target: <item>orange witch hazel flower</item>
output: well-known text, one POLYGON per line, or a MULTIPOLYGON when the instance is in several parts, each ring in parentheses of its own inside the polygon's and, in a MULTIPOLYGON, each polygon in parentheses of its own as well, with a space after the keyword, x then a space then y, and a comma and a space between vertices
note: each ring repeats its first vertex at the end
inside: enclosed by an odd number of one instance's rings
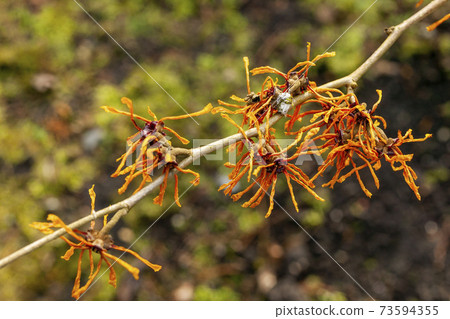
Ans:
MULTIPOLYGON (((70 260, 76 249, 81 251, 78 260, 78 267, 74 285, 71 296, 77 299, 88 289, 99 272, 101 268, 102 263, 105 262, 109 270, 109 284, 116 288, 117 280, 116 273, 113 266, 116 263, 122 266, 133 275, 137 281, 139 278, 139 269, 132 266, 118 257, 106 252, 111 249, 126 252, 134 256, 156 272, 161 269, 161 265, 152 264, 137 253, 124 247, 115 245, 111 235, 102 232, 94 229, 95 221, 91 222, 91 227, 86 233, 77 229, 72 229, 65 224, 59 217, 53 214, 49 214, 47 218, 48 222, 35 222, 29 225, 45 234, 52 233, 54 228, 63 228, 72 237, 79 242, 76 243, 63 236, 60 236, 70 247, 61 258, 67 261, 70 260), (85 284, 81 287, 82 258, 86 250, 88 251, 90 268, 90 274, 85 284), (94 258, 92 252, 100 254, 96 269, 94 265, 94 258)), ((95 194, 93 187, 89 191, 91 199, 92 213, 94 212, 95 194)), ((104 227, 106 224, 107 216, 104 216, 104 227)))
POLYGON ((423 141, 432 136, 427 133, 424 138, 414 139, 410 130, 403 136, 399 131, 396 139, 388 138, 380 126, 381 122, 386 129, 386 121, 381 116, 373 115, 382 99, 381 91, 377 90, 380 99, 369 110, 365 103, 359 103, 357 97, 353 94, 342 94, 338 96, 325 98, 321 97, 316 101, 322 105, 322 110, 308 111, 298 115, 296 119, 300 121, 305 115, 313 115, 310 121, 312 124, 302 127, 297 133, 314 129, 325 129, 313 139, 324 141, 320 148, 322 153, 328 151, 327 157, 315 176, 311 178, 312 182, 329 167, 335 166, 335 172, 330 181, 321 186, 333 188, 336 182, 341 183, 349 177, 354 174, 364 192, 368 197, 372 196, 371 192, 366 188, 361 178, 359 171, 367 167, 370 171, 376 187, 379 188, 379 180, 375 173, 381 166, 380 160, 383 158, 390 163, 394 171, 402 170, 406 182, 420 201, 420 195, 418 191, 418 187, 414 182, 417 178, 415 172, 405 163, 412 160, 413 154, 404 155, 399 148, 402 143, 423 141), (343 172, 350 167, 349 171, 343 172))
MULTIPOLYGON (((145 184, 152 181, 151 176, 156 169, 163 167, 164 182, 161 184, 160 193, 154 200, 155 204, 162 205, 168 177, 171 169, 175 169, 185 174, 190 174, 194 175, 194 180, 190 182, 197 186, 199 179, 199 174, 189 169, 183 169, 178 166, 177 159, 177 155, 189 155, 190 151, 188 149, 172 147, 171 143, 167 138, 165 130, 177 138, 184 144, 189 144, 188 140, 182 137, 172 129, 166 126, 164 121, 190 118, 202 115, 207 113, 212 109, 212 105, 209 104, 199 111, 194 113, 176 116, 165 117, 159 120, 149 107, 148 112, 154 120, 149 120, 143 117, 134 114, 132 101, 124 96, 121 100, 128 108, 130 112, 121 111, 109 106, 101 106, 107 112, 129 116, 133 124, 138 131, 127 139, 128 149, 122 156, 116 160, 120 163, 116 170, 111 176, 116 177, 127 174, 124 185, 117 191, 121 194, 125 192, 131 182, 137 177, 141 176, 141 183, 134 192, 135 193, 144 187, 145 184), (138 155, 131 165, 125 167, 126 161, 131 159, 136 151, 138 155), (144 121, 145 123, 143 128, 139 127, 135 120, 136 119, 144 121)), ((175 184, 175 201, 177 205, 181 206, 178 199, 178 177, 174 174, 175 184)))
POLYGON ((384 159, 391 164, 392 169, 395 171, 399 171, 403 170, 403 175, 406 182, 413 191, 420 201, 421 197, 418 191, 419 187, 415 183, 417 176, 413 169, 405 163, 413 159, 413 154, 404 155, 399 147, 404 143, 415 142, 420 142, 430 138, 433 134, 426 134, 425 137, 417 139, 413 137, 411 128, 403 136, 399 130, 398 135, 396 139, 388 138, 386 139, 382 138, 377 146, 377 150, 384 159), (400 166, 395 166, 397 162, 400 166))
POLYGON ((259 93, 255 93, 250 89, 249 72, 249 61, 248 57, 243 57, 246 74, 247 84, 247 95, 244 99, 234 95, 230 98, 236 102, 244 104, 245 105, 230 103, 219 100, 218 102, 220 106, 216 107, 212 110, 212 114, 219 113, 226 119, 229 120, 224 114, 242 114, 243 116, 241 127, 248 124, 248 128, 257 127, 266 119, 268 119, 277 112, 286 115, 291 106, 292 98, 307 91, 314 91, 316 84, 308 79, 308 72, 310 67, 315 66, 315 62, 323 58, 335 56, 335 52, 328 52, 317 56, 310 61, 310 43, 307 44, 307 60, 298 63, 286 73, 281 72, 275 68, 268 66, 257 67, 251 70, 252 75, 267 74, 275 74, 281 76, 284 82, 278 85, 278 79, 275 80, 268 76, 263 83, 259 93))
POLYGON ((314 185, 306 174, 297 165, 290 163, 302 154, 306 154, 309 152, 302 152, 306 147, 309 140, 309 136, 305 137, 305 142, 300 145, 294 155, 287 157, 287 150, 295 145, 301 138, 301 133, 294 143, 283 150, 272 135, 267 134, 268 140, 262 144, 257 144, 252 141, 250 146, 254 151, 245 153, 239 161, 235 164, 226 163, 225 166, 233 169, 229 176, 230 181, 219 188, 219 191, 224 189, 224 194, 230 195, 234 202, 238 200, 255 186, 259 187, 255 194, 246 202, 241 206, 254 208, 260 204, 270 187, 270 204, 267 212, 265 216, 266 218, 270 216, 274 206, 274 198, 277 179, 280 174, 284 174, 289 189, 292 201, 297 212, 299 211, 291 181, 296 182, 304 188, 318 200, 325 201, 313 191, 314 185), (232 190, 247 172, 250 178, 250 174, 257 176, 250 185, 238 193, 232 194, 232 190), (252 172, 253 167, 257 168, 252 172))

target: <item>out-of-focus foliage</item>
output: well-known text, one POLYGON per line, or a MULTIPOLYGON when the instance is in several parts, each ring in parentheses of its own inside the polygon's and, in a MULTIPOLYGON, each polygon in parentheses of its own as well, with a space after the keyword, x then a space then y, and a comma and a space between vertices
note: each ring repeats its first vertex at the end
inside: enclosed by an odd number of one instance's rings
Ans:
MULTIPOLYGON (((55 213, 68 223, 89 213, 88 187, 96 183, 98 209, 125 198, 115 192, 122 182, 108 177, 115 170, 115 160, 125 149, 124 139, 135 131, 128 118, 105 113, 99 107, 104 104, 122 108, 119 97, 126 96, 134 100, 136 112, 144 115, 149 104, 159 117, 183 113, 176 103, 99 28, 74 2, 45 0, 21 1, 4 0, 0 4, 0 174, 2 182, 0 197, 0 258, 40 237, 39 233, 28 226, 31 221, 43 221, 48 213, 55 213)), ((408 30, 389 52, 359 83, 359 97, 370 105, 376 100, 375 89, 383 89, 383 100, 378 112, 388 120, 390 136, 412 127, 418 137, 430 132, 434 134, 433 140, 407 147, 415 154, 412 166, 418 172, 422 202, 417 201, 399 175, 381 170, 381 187, 370 200, 365 197, 355 180, 336 186, 334 190, 318 190, 328 201, 320 203, 298 188, 301 213, 295 216, 286 185, 279 183, 276 198, 334 258, 377 299, 450 299, 447 247, 450 231, 448 188, 449 184, 450 111, 448 84, 450 40, 447 22, 429 34, 424 27, 442 16, 441 11, 408 30)), ((202 161, 198 169, 202 178, 199 186, 191 189, 181 198, 183 208, 153 206, 151 197, 139 203, 115 230, 114 238, 125 247, 146 231, 132 248, 164 267, 158 274, 143 268, 137 283, 129 274, 119 272, 118 290, 109 287, 105 275, 82 298, 88 300, 275 300, 286 299, 351 300, 368 298, 304 232, 277 206, 268 221, 263 218, 267 206, 252 210, 244 209, 216 191, 227 175, 221 161, 202 161), (159 222, 146 230, 162 214, 159 222)), ((226 99, 232 94, 245 95, 246 89, 242 56, 249 55, 251 66, 270 65, 284 71, 305 58, 306 41, 312 42, 312 56, 324 52, 373 1, 274 1, 262 4, 256 1, 101 1, 78 1, 142 66, 177 101, 188 111, 198 110, 208 103, 226 99)), ((77 263, 60 260, 66 246, 58 240, 0 270, 0 300, 69 300, 77 263)), ((309 75, 319 84, 345 75, 354 70, 385 38, 384 28, 398 23, 415 12, 415 0, 378 2, 331 48, 338 54, 320 64, 309 75)), ((189 119, 172 124, 173 128, 190 138, 216 139, 236 132, 235 128, 209 114, 198 119, 200 126, 189 119)), ((188 186, 186 178, 181 178, 180 196, 188 186)), ((263 79, 251 79, 252 86, 259 85, 263 79)), ((305 170, 315 167, 313 162, 305 162, 305 170)))

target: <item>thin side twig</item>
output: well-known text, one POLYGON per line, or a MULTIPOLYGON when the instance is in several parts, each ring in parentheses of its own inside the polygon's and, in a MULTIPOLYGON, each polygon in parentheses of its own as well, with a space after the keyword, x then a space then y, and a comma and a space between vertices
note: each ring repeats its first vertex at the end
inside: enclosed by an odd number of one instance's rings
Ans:
POLYGON ((405 30, 416 23, 422 20, 444 4, 449 0, 434 0, 410 17, 399 24, 386 29, 388 36, 385 40, 369 58, 354 71, 349 75, 328 83, 323 87, 332 88, 339 87, 355 83, 379 60, 398 39, 405 30))

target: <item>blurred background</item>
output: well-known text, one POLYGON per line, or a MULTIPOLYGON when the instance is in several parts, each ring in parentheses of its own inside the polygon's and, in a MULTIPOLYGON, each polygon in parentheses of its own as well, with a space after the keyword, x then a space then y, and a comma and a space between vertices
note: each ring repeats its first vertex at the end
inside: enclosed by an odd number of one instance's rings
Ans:
MULTIPOLYGON (((49 213, 58 214, 67 224, 90 213, 88 190, 95 183, 98 209, 126 198, 133 190, 118 196, 117 191, 124 180, 110 178, 116 167, 115 159, 125 151, 125 139, 136 131, 127 117, 104 113, 99 106, 108 105, 124 109, 119 100, 124 95, 134 100, 135 112, 145 116, 148 104, 159 117, 183 113, 174 101, 141 69, 72 1, 30 0, 0 1, 0 204, 0 258, 43 236, 27 225, 34 221, 44 221, 49 213)), ((449 24, 445 23, 431 33, 424 28, 447 13, 442 9, 406 32, 384 57, 359 82, 358 97, 370 105, 377 99, 375 89, 383 89, 383 100, 377 112, 388 121, 387 133, 391 136, 411 128, 418 138, 432 132, 433 138, 423 142, 403 145, 403 153, 415 153, 411 166, 417 171, 422 201, 417 200, 399 172, 393 172, 387 164, 378 171, 382 189, 376 190, 367 171, 363 174, 374 197, 366 198, 354 177, 330 190, 317 188, 327 202, 320 203, 298 186, 294 189, 302 212, 295 213, 285 181, 277 183, 276 198, 323 247, 377 300, 448 300, 450 296, 449 240, 450 236, 449 185, 450 110, 449 93, 450 47, 449 24)), ((368 296, 277 206, 267 220, 268 199, 255 209, 245 209, 217 191, 229 172, 219 161, 203 161, 193 169, 201 173, 201 185, 192 188, 181 198, 182 208, 172 206, 132 248, 164 269, 155 273, 129 255, 125 260, 142 269, 139 282, 120 267, 115 267, 119 277, 117 290, 107 284, 108 276, 104 276, 83 296, 82 300, 369 300, 368 296)), ((245 96, 246 88, 242 56, 249 56, 251 67, 268 65, 285 71, 306 57, 306 42, 312 42, 312 56, 322 53, 371 5, 372 1, 340 0, 271 1, 264 3, 250 0, 196 1, 98 1, 78 1, 186 110, 197 111, 210 102, 217 106, 217 99, 226 100, 233 94, 245 96)), ((69 300, 76 272, 77 255, 69 262, 60 259, 68 247, 62 240, 56 240, 0 270, 0 300, 69 300)), ((337 57, 321 61, 308 75, 319 85, 350 73, 385 39, 384 28, 397 24, 415 12, 415 0, 379 1, 332 47, 337 57)), ((162 207, 152 204, 153 195, 142 201, 114 228, 113 235, 117 244, 128 247, 170 206, 174 195, 171 181, 162 207)), ((236 132, 234 127, 212 115, 198 117, 199 126, 190 120, 174 121, 170 126, 189 138, 220 138, 236 132)), ((180 178, 180 195, 189 185, 190 176, 180 178)), ((310 174, 318 167, 308 161, 303 169, 310 174)), ((257 91, 263 78, 251 79, 252 89, 257 91)), ((88 264, 85 258, 83 279, 88 277, 88 264)))

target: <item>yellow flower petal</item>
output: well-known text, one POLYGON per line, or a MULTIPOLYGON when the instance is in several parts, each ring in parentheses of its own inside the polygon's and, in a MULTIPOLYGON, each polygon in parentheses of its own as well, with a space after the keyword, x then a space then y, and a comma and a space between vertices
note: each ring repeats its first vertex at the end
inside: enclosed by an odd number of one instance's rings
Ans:
POLYGON ((70 247, 62 257, 61 255, 61 258, 67 261, 68 261, 73 254, 74 254, 75 248, 76 247, 70 247))
POLYGON ((162 118, 160 121, 173 120, 183 119, 200 116, 206 114, 210 112, 213 107, 211 103, 207 104, 202 110, 193 113, 176 116, 171 116, 162 118))
POLYGON ((119 264, 132 274, 136 281, 137 280, 139 279, 139 269, 135 267, 132 266, 126 262, 119 258, 113 255, 109 254, 105 252, 102 252, 102 256, 103 255, 111 259, 119 264))
POLYGON ((41 222, 34 222, 30 224, 29 225, 29 226, 38 230, 45 234, 49 234, 53 233, 53 230, 51 228, 51 227, 55 227, 53 223, 41 222))
POLYGON ((124 247, 114 245, 113 247, 114 249, 126 252, 132 255, 141 261, 156 272, 160 270, 162 267, 159 265, 150 263, 150 262, 142 257, 137 253, 124 247))

